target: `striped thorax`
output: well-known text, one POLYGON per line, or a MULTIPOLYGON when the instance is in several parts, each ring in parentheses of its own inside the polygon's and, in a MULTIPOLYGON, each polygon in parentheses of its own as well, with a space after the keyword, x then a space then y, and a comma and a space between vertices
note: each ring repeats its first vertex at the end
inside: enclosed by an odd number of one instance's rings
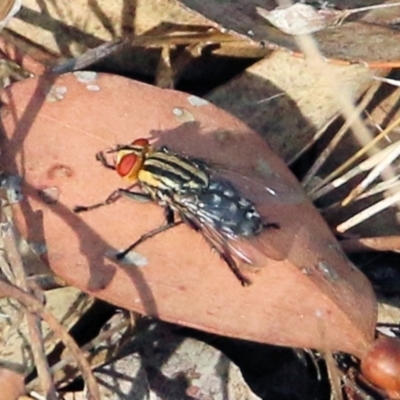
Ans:
POLYGON ((209 176, 205 164, 187 157, 180 156, 170 152, 165 147, 155 151, 149 146, 147 141, 142 143, 143 139, 139 139, 130 146, 127 146, 118 151, 116 163, 117 171, 122 177, 126 177, 132 182, 138 181, 144 189, 149 188, 151 193, 155 191, 183 193, 187 191, 200 191, 206 189, 209 184, 209 176))

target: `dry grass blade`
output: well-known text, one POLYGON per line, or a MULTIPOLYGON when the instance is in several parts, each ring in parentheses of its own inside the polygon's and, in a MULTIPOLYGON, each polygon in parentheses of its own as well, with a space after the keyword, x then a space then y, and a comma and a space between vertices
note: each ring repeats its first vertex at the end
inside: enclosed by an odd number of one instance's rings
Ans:
POLYGON ((395 128, 400 124, 400 116, 392 123, 381 132, 353 156, 344 163, 325 178, 323 180, 319 185, 321 187, 334 179, 339 176, 350 166, 371 150, 374 146, 376 144, 381 140, 392 133, 395 128))
POLYGON ((344 10, 344 15, 342 19, 346 18, 353 14, 380 9, 391 8, 400 6, 400 2, 393 2, 395 3, 390 3, 371 5, 369 6, 359 7, 352 9, 344 10))
POLYGON ((375 185, 374 187, 360 195, 355 198, 355 200, 359 200, 364 199, 369 197, 386 191, 395 189, 398 190, 400 185, 400 176, 398 175, 390 179, 388 179, 375 185))
POLYGON ((364 192, 367 187, 380 176, 389 165, 399 157, 400 153, 400 142, 396 142, 391 146, 391 150, 387 156, 376 166, 375 166, 363 181, 358 184, 342 202, 342 206, 345 206, 349 204, 360 195, 364 192))
MULTIPOLYGON (((335 72, 324 60, 319 51, 315 40, 309 35, 305 35, 297 37, 297 43, 306 56, 313 60, 316 64, 320 66, 323 74, 325 75, 327 83, 331 88, 332 94, 337 100, 340 106, 343 115, 349 123, 357 139, 361 144, 370 142, 361 150, 364 152, 353 157, 332 173, 328 177, 324 178, 314 190, 322 187, 337 177, 372 146, 376 142, 378 137, 383 137, 388 134, 389 128, 393 129, 393 124, 378 135, 375 139, 371 139, 372 135, 365 126, 359 115, 359 110, 354 105, 354 100, 351 95, 347 90, 338 90, 338 87, 345 87, 345 85, 340 85, 340 79, 335 72)), ((311 192, 311 198, 314 199, 320 197, 311 192)), ((371 92, 372 94, 376 88, 375 84, 371 92)), ((306 180, 310 180, 310 173, 306 180)), ((327 191, 328 193, 331 189, 330 187, 327 191)), ((369 100, 367 95, 366 100, 369 100)), ((399 125, 400 119, 397 123, 399 125)))
POLYGON ((344 377, 343 375, 343 380, 345 388, 349 392, 351 393, 351 398, 353 399, 368 400, 374 400, 374 398, 366 393, 350 378, 345 375, 344 377))
POLYGON ((174 71, 171 63, 170 50, 170 46, 165 44, 162 48, 160 57, 157 68, 155 79, 155 85, 162 88, 174 88, 174 71))
POLYGON ((337 226, 336 229, 337 231, 342 233, 370 218, 374 215, 399 202, 400 202, 400 192, 397 192, 367 208, 348 219, 337 226))
POLYGON ((1 2, 0 9, 0 31, 4 28, 11 19, 21 8, 22 4, 22 0, 4 0, 1 2))
MULTIPOLYGON (((43 392, 49 400, 57 400, 57 396, 50 372, 46 357, 42 334, 41 331, 40 322, 34 314, 27 313, 26 317, 30 339, 30 345, 38 374, 41 384, 41 388, 43 392)), ((9 233, 8 233, 3 236, 9 259, 14 271, 15 271, 17 276, 21 275, 18 271, 23 269, 22 261, 17 249, 13 233, 12 232, 12 228, 8 228, 9 233)), ((26 278, 22 283, 21 279, 16 278, 22 288, 27 292, 26 278)))
POLYGON ((52 69, 52 72, 58 74, 64 73, 68 71, 73 71, 83 69, 104 58, 122 49, 125 43, 122 39, 117 39, 110 42, 104 43, 92 49, 88 50, 78 57, 76 58, 70 59, 57 66, 52 69))
MULTIPOLYGON (((300 157, 314 145, 317 140, 321 138, 321 137, 335 120, 338 118, 339 113, 335 113, 321 128, 317 130, 313 136, 304 147, 287 162, 288 166, 290 166, 300 157)), ((302 182, 304 187, 305 183, 303 182, 302 182)), ((312 177, 310 177, 311 181, 312 177)))
MULTIPOLYGON (((307 188, 310 182, 315 175, 335 149, 341 140, 351 127, 355 119, 360 117, 361 114, 370 102, 376 93, 381 84, 375 82, 368 90, 360 103, 356 108, 351 118, 346 119, 345 123, 343 125, 329 144, 321 153, 318 157, 305 176, 302 182, 303 186, 307 188)), ((312 193, 317 190, 322 186, 317 184, 316 186, 308 189, 309 192, 312 193)))
POLYGON ((375 76, 373 78, 377 81, 384 82, 393 86, 400 87, 400 81, 398 80, 387 78, 375 76))
MULTIPOLYGON (((361 200, 390 190, 393 192, 393 190, 400 190, 400 176, 396 176, 391 179, 386 180, 377 184, 369 190, 356 197, 354 200, 355 201, 361 200)), ((342 203, 339 201, 324 207, 318 209, 324 214, 331 212, 340 208, 343 207, 342 203)))
POLYGON ((314 201, 323 196, 327 194, 331 191, 343 185, 351 179, 360 174, 370 170, 386 159, 393 150, 397 145, 397 143, 391 145, 377 153, 373 155, 366 160, 353 167, 353 168, 341 176, 329 183, 314 192, 308 193, 309 197, 314 201))

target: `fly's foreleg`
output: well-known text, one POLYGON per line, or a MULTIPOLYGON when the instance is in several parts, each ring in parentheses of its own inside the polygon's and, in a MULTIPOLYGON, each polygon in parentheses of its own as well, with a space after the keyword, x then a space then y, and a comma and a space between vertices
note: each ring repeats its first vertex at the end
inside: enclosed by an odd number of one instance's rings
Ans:
POLYGON ((123 196, 133 199, 137 201, 150 201, 151 199, 149 195, 139 192, 133 192, 128 189, 124 189, 120 188, 111 193, 104 201, 92 205, 86 206, 76 206, 72 209, 75 213, 79 213, 88 211, 107 205, 111 204, 117 201, 123 196))
POLYGON ((74 207, 73 210, 75 213, 79 213, 89 211, 111 204, 115 202, 121 197, 120 192, 121 189, 117 189, 108 196, 104 201, 94 204, 87 206, 83 206, 79 205, 74 207))
POLYGON ((108 163, 108 162, 105 155, 104 156, 104 152, 100 152, 96 154, 96 160, 98 161, 106 168, 114 170, 116 169, 115 165, 108 163))
MULTIPOLYGON (((75 206, 73 209, 74 212, 77 213, 89 211, 106 205, 111 204, 118 200, 121 196, 121 192, 127 189, 117 189, 108 196, 107 199, 99 203, 94 204, 89 206, 75 206)), ((107 159, 103 152, 96 153, 96 160, 98 161, 106 168, 114 170, 116 169, 115 165, 108 163, 107 159)))

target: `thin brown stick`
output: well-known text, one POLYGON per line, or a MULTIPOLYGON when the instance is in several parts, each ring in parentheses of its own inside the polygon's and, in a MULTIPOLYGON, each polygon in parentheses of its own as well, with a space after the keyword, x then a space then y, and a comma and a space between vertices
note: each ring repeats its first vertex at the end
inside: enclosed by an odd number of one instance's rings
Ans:
MULTIPOLYGON (((38 374, 41 385, 41 389, 46 398, 50 400, 57 400, 58 398, 50 371, 45 352, 45 348, 41 331, 40 320, 33 314, 27 312, 26 317, 32 352, 34 361, 38 374)), ((29 287, 22 260, 17 248, 15 233, 11 222, 7 221, 2 223, 3 240, 9 262, 12 267, 13 272, 15 276, 15 283, 22 289, 27 292, 29 292, 29 287)))
POLYGON ((28 55, 26 51, 25 52, 21 50, 10 41, 5 38, 4 32, 2 32, 2 36, 0 38, 0 52, 8 59, 14 62, 19 65, 23 68, 32 73, 36 75, 42 75, 46 70, 45 66, 39 61, 28 55))
MULTIPOLYGON (((99 344, 108 340, 115 334, 125 328, 128 328, 123 336, 127 333, 131 338, 133 335, 132 328, 129 328, 131 322, 126 319, 115 327, 101 334, 83 346, 82 346, 81 351, 88 356, 88 361, 93 369, 105 364, 109 360, 119 353, 121 346, 121 342, 119 339, 117 344, 109 344, 108 342, 106 347, 100 349, 94 350, 99 344)), ((51 371, 57 384, 67 384, 74 380, 78 375, 78 371, 74 369, 69 369, 67 374, 65 371, 65 366, 69 364, 73 361, 73 357, 69 356, 63 358, 51 367, 51 371)), ((38 380, 36 378, 27 385, 27 390, 37 390, 38 380)))
POLYGON ((214 43, 241 43, 239 42, 251 43, 246 39, 241 39, 230 34, 222 32, 212 27, 208 27, 206 31, 190 32, 167 33, 159 35, 143 35, 134 37, 130 40, 124 39, 116 39, 110 42, 104 43, 92 49, 87 50, 86 52, 74 59, 71 59, 54 68, 53 72, 60 73, 64 73, 86 68, 96 62, 111 54, 122 50, 126 45, 131 46, 147 46, 158 47, 197 44, 203 45, 214 43))
POLYGON ((15 299, 22 303, 29 311, 38 315, 44 320, 60 339, 68 349, 74 357, 80 369, 87 386, 89 400, 100 400, 99 389, 95 378, 86 359, 83 355, 81 350, 73 339, 69 334, 53 315, 47 311, 41 303, 35 298, 29 294, 10 284, 0 280, 0 298, 5 297, 10 297, 15 299))

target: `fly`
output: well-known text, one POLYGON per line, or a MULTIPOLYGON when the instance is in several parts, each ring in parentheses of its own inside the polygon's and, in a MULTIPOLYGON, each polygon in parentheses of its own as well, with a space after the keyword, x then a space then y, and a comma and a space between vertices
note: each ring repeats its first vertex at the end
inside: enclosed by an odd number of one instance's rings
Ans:
POLYGON ((264 222, 255 205, 249 199, 242 197, 234 185, 228 180, 212 176, 212 169, 204 161, 172 152, 166 146, 154 150, 147 139, 140 138, 129 145, 120 145, 106 153, 117 153, 114 165, 109 163, 104 152, 97 153, 96 158, 104 167, 115 170, 118 174, 131 182, 129 189, 117 189, 105 201, 88 206, 76 206, 73 211, 77 213, 91 210, 114 202, 122 195, 135 200, 156 202, 165 209, 166 223, 144 234, 123 251, 116 254, 118 260, 122 259, 139 244, 158 234, 183 223, 202 234, 207 243, 217 252, 244 286, 249 285, 250 281, 242 272, 239 267, 241 263, 252 265, 253 261, 236 243, 240 240, 257 236, 266 228, 279 228, 277 224, 264 222), (141 191, 131 190, 136 185, 141 191))

